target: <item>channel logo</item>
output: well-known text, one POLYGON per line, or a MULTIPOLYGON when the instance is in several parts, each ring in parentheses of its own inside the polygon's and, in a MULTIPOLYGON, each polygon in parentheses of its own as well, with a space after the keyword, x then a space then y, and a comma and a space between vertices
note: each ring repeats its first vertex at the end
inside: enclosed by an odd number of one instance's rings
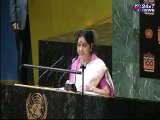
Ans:
POLYGON ((133 10, 136 12, 147 14, 149 14, 154 15, 155 9, 155 4, 154 3, 150 3, 148 4, 134 4, 133 6, 133 10))
POLYGON ((154 72, 155 68, 155 60, 154 55, 150 54, 152 53, 148 53, 143 55, 144 71, 149 72, 154 72))
POLYGON ((133 6, 133 10, 137 12, 141 12, 142 11, 141 4, 134 4, 133 6))

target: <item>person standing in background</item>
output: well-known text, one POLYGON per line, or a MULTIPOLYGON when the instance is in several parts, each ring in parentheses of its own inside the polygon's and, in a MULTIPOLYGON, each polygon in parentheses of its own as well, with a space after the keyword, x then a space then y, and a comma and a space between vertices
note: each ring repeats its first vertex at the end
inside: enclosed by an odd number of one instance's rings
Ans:
POLYGON ((17 73, 19 81, 19 83, 26 84, 28 84, 27 78, 27 74, 28 70, 25 68, 21 68, 21 70, 19 70, 20 65, 24 64, 28 64, 29 62, 29 58, 31 55, 31 46, 30 29, 29 21, 28 8, 28 1, 26 0, 11 0, 9 1, 10 7, 9 5, 10 11, 10 20, 12 28, 12 29, 15 33, 16 37, 16 45, 18 53, 18 60, 17 73))

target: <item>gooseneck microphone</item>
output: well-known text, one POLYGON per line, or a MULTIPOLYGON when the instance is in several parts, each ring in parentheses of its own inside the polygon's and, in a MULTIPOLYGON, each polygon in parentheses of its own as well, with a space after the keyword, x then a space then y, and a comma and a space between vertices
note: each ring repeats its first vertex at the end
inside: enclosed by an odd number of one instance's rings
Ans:
MULTIPOLYGON (((51 67, 51 68, 55 66, 56 64, 62 60, 63 60, 64 56, 61 56, 51 67)), ((44 75, 50 70, 47 70, 43 72, 40 76, 38 82, 38 86, 39 84, 39 82, 43 75, 44 75)), ((50 74, 52 72, 51 70, 50 74)))
MULTIPOLYGON (((60 88, 60 84, 62 79, 66 73, 63 73, 59 80, 58 84, 58 88, 60 88)), ((69 65, 67 69, 69 69, 74 62, 74 61, 78 59, 78 56, 76 56, 73 60, 71 64, 69 65)))

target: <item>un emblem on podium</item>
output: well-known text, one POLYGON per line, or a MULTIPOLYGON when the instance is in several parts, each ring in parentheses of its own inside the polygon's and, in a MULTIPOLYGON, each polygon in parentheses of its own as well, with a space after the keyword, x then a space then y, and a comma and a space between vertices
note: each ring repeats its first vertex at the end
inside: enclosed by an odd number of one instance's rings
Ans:
POLYGON ((40 93, 36 93, 32 94, 30 93, 26 101, 26 108, 27 118, 30 119, 46 119, 48 110, 48 103, 46 98, 44 94, 42 96, 40 93))

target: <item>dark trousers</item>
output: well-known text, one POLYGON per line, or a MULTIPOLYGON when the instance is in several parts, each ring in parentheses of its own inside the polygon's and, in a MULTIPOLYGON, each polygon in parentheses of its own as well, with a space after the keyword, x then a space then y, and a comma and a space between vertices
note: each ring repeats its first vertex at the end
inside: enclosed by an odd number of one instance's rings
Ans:
MULTIPOLYGON (((30 31, 29 20, 27 16, 27 18, 26 25, 24 30, 21 30, 16 33, 16 42, 18 54, 18 65, 17 72, 19 83, 26 84, 27 86, 28 82, 28 70, 29 72, 28 68, 21 67, 21 68, 19 67, 23 64, 29 64, 29 58, 33 58, 30 56, 32 56, 31 51, 31 44, 30 31)), ((33 70, 32 72, 32 78, 33 76, 33 70)))

